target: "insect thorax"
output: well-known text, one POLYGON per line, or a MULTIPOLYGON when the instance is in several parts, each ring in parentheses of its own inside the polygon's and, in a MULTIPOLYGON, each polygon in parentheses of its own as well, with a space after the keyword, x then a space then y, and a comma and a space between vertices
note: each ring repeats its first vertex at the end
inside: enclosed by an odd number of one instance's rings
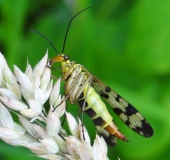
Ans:
POLYGON ((73 64, 76 62, 64 61, 66 62, 62 62, 62 75, 64 80, 66 81, 65 86, 65 93, 69 98, 71 103, 75 103, 73 102, 77 101, 81 94, 87 90, 87 85, 88 87, 89 81, 87 79, 88 76, 87 73, 82 71, 82 65, 78 64, 73 64))

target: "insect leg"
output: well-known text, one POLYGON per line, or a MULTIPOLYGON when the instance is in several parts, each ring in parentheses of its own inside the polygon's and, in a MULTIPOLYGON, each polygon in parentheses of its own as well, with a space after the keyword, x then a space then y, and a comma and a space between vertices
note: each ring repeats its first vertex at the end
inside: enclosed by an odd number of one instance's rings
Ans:
POLYGON ((81 109, 82 113, 81 122, 82 120, 82 126, 83 138, 85 141, 84 128, 84 112, 85 104, 88 94, 88 92, 90 88, 92 77, 90 74, 89 77, 85 80, 87 81, 83 82, 83 84, 79 89, 77 92, 76 99, 77 99, 81 96, 82 92, 84 95, 83 91, 85 88, 86 86, 87 88, 87 90, 85 94, 86 94, 85 97, 85 101, 84 99, 83 105, 81 109))
MULTIPOLYGON (((66 118, 66 114, 64 114, 64 118, 61 125, 62 127, 64 125, 66 118)), ((68 106, 66 101, 66 105, 65 110, 67 110, 68 106)))
POLYGON ((85 99, 83 103, 82 112, 82 125, 83 137, 85 141, 84 128, 84 112, 85 104, 88 94, 89 89, 91 84, 91 80, 92 76, 90 76, 87 80, 86 82, 90 82, 88 84, 87 91, 85 97, 85 99), (88 81, 88 79, 89 79, 89 80, 88 81))
POLYGON ((52 70, 60 70, 64 67, 63 66, 56 68, 51 67, 51 66, 48 65, 46 66, 52 70))
POLYGON ((57 80, 60 78, 55 77, 57 76, 51 75, 51 77, 57 80))
POLYGON ((87 86, 87 91, 85 96, 85 99, 83 103, 83 107, 82 107, 82 122, 84 124, 83 121, 85 121, 83 120, 84 117, 83 118, 84 108, 85 108, 85 103, 88 95, 88 92, 91 84, 92 76, 89 76, 88 79, 86 81, 83 86, 81 88, 79 92, 79 94, 82 93, 82 90, 86 87, 86 85, 89 85, 87 86), (88 83, 88 84, 87 84, 88 83))

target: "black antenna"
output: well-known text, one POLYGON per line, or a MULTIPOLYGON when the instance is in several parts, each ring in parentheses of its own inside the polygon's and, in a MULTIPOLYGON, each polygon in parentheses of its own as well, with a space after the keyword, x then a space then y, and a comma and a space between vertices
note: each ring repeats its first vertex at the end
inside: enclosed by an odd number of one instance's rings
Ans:
POLYGON ((41 33, 33 29, 30 29, 31 31, 36 33, 40 35, 46 40, 48 41, 53 48, 57 53, 58 55, 59 53, 56 48, 48 38, 41 33))
POLYGON ((80 11, 72 17, 68 24, 68 25, 65 35, 63 44, 62 53, 64 52, 66 41, 69 29, 72 22, 74 18, 82 12, 90 8, 92 8, 90 7, 92 6, 88 7, 80 11))
MULTIPOLYGON (((62 52, 63 54, 64 50, 65 46, 68 33, 71 23, 75 17, 81 13, 82 12, 92 7, 88 7, 80 11, 72 17, 70 21, 69 22, 65 35, 63 45, 62 52)), ((32 29, 30 29, 31 31, 40 35, 46 40, 48 41, 53 48, 57 53, 58 55, 59 53, 56 48, 49 39, 40 32, 36 30, 32 29)))

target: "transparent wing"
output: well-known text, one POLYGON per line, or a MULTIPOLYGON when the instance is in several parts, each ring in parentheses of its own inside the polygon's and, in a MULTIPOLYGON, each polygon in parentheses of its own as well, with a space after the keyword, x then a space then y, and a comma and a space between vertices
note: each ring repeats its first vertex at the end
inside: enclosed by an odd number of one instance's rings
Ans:
POLYGON ((151 137, 153 134, 153 130, 152 128, 145 118, 140 114, 138 110, 134 108, 134 107, 118 94, 109 87, 102 82, 97 78, 94 76, 93 76, 91 84, 99 95, 106 100, 107 103, 111 106, 113 110, 127 126, 137 133, 145 137, 151 137))

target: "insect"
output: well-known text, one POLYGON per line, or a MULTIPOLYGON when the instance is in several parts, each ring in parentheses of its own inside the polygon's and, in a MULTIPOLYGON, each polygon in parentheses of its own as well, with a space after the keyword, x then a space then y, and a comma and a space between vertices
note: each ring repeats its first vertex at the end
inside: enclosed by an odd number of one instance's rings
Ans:
MULTIPOLYGON (((85 112, 93 121, 98 131, 104 138, 108 145, 112 146, 116 146, 116 137, 124 141, 128 141, 126 137, 119 131, 117 125, 113 122, 113 118, 108 111, 104 101, 110 105, 113 110, 128 127, 140 135, 147 137, 151 137, 153 134, 153 130, 151 126, 147 121, 140 113, 137 109, 136 109, 129 103, 123 98, 108 86, 101 81, 92 74, 82 65, 78 64, 74 61, 70 61, 68 56, 64 54, 64 50, 69 28, 73 19, 79 14, 91 7, 89 7, 82 10, 72 17, 72 18, 69 22, 66 32, 63 45, 62 54, 59 54, 55 57, 50 60, 49 61, 50 66, 57 62, 61 64, 62 68, 62 77, 65 81, 65 92, 66 98, 68 98, 71 104, 78 103, 83 112, 85 112)), ((58 52, 52 43, 43 35, 41 33, 34 30, 37 33, 44 37, 52 46, 56 50, 57 54, 58 52)))

